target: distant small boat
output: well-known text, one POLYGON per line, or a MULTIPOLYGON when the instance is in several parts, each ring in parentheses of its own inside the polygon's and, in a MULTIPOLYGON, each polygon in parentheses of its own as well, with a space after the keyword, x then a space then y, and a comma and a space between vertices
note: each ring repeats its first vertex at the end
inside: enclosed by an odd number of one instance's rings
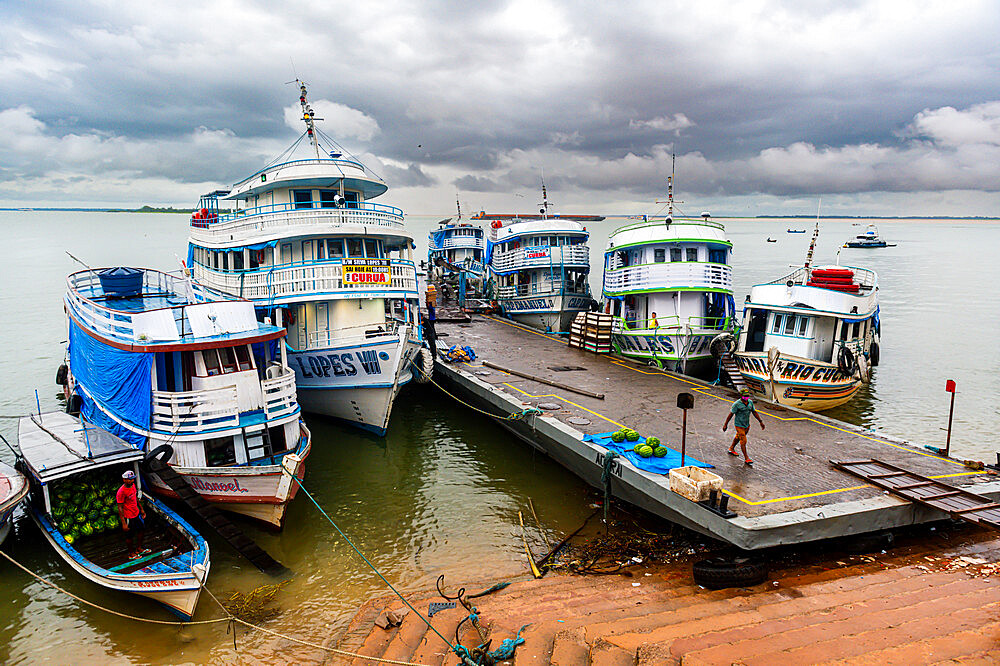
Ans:
POLYGON ((806 229, 797 230, 799 229, 786 229, 787 234, 788 233, 806 233, 806 229))
POLYGON ((773 243, 778 241, 769 237, 766 240, 766 242, 773 243))
POLYGON ((843 247, 848 248, 881 248, 894 246, 889 244, 884 240, 879 237, 876 225, 870 224, 865 232, 846 242, 843 247))

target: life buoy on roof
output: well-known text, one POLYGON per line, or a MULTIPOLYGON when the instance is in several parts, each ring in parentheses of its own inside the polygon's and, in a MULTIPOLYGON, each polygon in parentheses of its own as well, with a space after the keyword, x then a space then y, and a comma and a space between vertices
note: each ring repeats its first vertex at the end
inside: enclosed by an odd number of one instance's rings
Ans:
POLYGON ((502 222, 499 220, 494 220, 491 225, 493 229, 498 229, 502 227, 502 222))

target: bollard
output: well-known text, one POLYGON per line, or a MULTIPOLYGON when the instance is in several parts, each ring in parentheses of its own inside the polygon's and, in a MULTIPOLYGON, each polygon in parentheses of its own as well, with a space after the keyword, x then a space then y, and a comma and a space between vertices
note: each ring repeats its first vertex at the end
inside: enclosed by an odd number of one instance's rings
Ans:
POLYGON ((682 425, 682 434, 681 457, 680 467, 685 467, 686 443, 686 416, 687 410, 694 407, 694 396, 690 393, 682 392, 677 395, 677 407, 683 410, 682 425))
POLYGON ((949 457, 950 451, 950 442, 952 426, 952 422, 954 409, 954 404, 956 388, 956 384, 954 380, 946 380, 946 392, 951 393, 950 408, 949 413, 946 443, 944 451, 944 457, 949 457))

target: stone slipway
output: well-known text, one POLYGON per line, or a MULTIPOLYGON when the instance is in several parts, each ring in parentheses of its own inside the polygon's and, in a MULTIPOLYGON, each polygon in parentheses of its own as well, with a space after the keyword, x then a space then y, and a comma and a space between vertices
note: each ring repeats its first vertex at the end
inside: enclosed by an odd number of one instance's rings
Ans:
POLYGON ((726 452, 734 431, 720 431, 735 395, 731 390, 644 366, 613 356, 602 356, 568 347, 562 340, 500 319, 476 316, 469 324, 439 324, 439 348, 470 345, 479 357, 472 363, 436 363, 434 380, 457 397, 492 415, 503 416, 543 404, 560 406, 520 420, 497 418, 497 422, 595 487, 601 488, 604 448, 582 440, 585 435, 631 427, 645 436, 657 435, 668 448, 680 449, 681 411, 675 407, 678 392, 693 392, 696 407, 688 412, 687 454, 715 466, 714 472, 723 477, 730 508, 738 517, 727 519, 670 491, 667 476, 638 469, 621 457, 613 470, 612 495, 664 518, 747 550, 806 542, 944 519, 947 514, 891 497, 830 466, 828 460, 879 459, 996 499, 1000 497, 1000 483, 994 475, 971 471, 957 461, 930 454, 924 449, 811 413, 757 401, 766 429, 751 421, 749 452, 755 462, 752 468, 726 452), (606 396, 600 400, 482 366, 482 360, 606 396), (588 425, 570 424, 569 418, 590 420, 588 425))

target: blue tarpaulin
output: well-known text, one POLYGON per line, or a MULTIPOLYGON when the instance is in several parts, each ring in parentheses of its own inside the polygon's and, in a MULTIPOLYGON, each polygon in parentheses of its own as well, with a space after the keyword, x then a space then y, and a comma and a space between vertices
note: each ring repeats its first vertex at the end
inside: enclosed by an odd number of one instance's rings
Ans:
POLYGON ((431 249, 442 249, 444 241, 448 229, 440 229, 431 233, 433 240, 434 247, 431 249))
MULTIPOLYGON (((620 454, 636 467, 643 470, 655 473, 666 474, 672 469, 680 467, 680 453, 668 447, 667 456, 660 458, 655 457, 645 458, 634 452, 633 448, 638 444, 646 442, 645 438, 641 437, 635 442, 624 441, 620 443, 614 442, 611 438, 613 432, 589 434, 583 436, 583 441, 591 442, 620 454)), ((692 466, 704 468, 714 468, 714 465, 702 462, 686 454, 684 462, 685 466, 692 466)))
POLYGON ((69 346, 71 371, 77 384, 76 392, 82 400, 81 412, 87 420, 107 430, 138 447, 145 445, 146 437, 121 425, 109 416, 147 431, 151 422, 152 367, 154 354, 125 351, 104 344, 87 334, 71 321, 69 346))

